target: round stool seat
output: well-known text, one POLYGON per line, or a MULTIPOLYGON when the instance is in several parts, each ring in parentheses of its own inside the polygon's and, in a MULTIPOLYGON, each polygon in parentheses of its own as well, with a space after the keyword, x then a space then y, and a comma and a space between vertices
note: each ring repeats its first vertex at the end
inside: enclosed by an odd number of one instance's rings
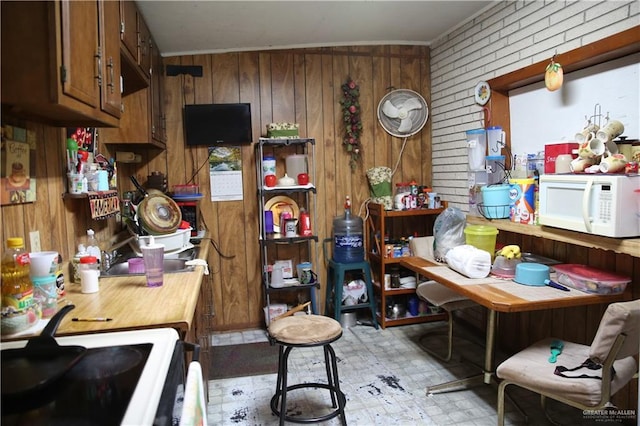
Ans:
POLYGON ((298 345, 321 344, 328 341, 332 341, 341 336, 343 330, 339 322, 332 318, 319 315, 298 315, 294 316, 285 317, 273 322, 269 325, 269 332, 270 336, 279 342, 286 344, 298 345))

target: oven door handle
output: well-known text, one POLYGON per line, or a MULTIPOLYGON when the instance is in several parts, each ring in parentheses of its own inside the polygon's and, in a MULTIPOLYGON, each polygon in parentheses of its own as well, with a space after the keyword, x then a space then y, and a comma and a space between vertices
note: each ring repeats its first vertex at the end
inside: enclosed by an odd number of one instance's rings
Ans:
POLYGON ((183 343, 185 351, 193 352, 192 361, 199 361, 200 349, 201 348, 199 344, 187 342, 185 340, 183 343))
POLYGON ((585 227, 588 233, 592 232, 591 220, 590 215, 590 202, 592 194, 593 179, 587 179, 586 184, 583 195, 582 204, 582 214, 585 227))

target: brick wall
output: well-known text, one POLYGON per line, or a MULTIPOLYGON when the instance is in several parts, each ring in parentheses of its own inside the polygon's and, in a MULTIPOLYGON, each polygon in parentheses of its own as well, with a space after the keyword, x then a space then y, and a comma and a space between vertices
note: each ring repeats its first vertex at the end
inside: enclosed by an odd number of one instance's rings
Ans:
POLYGON ((555 52, 565 52, 596 41, 640 24, 640 1, 503 1, 487 9, 473 19, 460 26, 438 40, 431 45, 431 105, 433 160, 433 187, 451 205, 468 211, 468 185, 466 131, 484 126, 481 107, 475 103, 473 91, 478 82, 496 77, 552 57, 555 52))

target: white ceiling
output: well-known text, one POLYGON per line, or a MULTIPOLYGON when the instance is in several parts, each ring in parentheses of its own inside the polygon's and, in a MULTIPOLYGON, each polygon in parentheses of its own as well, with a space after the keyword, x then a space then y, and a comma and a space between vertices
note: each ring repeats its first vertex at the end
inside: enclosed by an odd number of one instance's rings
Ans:
POLYGON ((137 4, 163 56, 175 56, 202 53, 210 53, 345 45, 400 44, 426 45, 477 15, 496 0, 484 1, 385 1, 369 0, 347 1, 174 1, 137 0, 137 4))

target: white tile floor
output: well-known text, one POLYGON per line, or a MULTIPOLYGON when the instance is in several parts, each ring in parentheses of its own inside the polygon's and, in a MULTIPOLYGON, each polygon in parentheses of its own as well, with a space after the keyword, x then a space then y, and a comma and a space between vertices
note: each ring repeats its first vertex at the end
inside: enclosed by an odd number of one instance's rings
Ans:
MULTIPOLYGON (((332 345, 337 355, 341 387, 346 396, 346 420, 351 425, 497 425, 496 403, 497 386, 480 385, 467 390, 425 396, 425 387, 474 374, 479 371, 467 362, 453 361, 444 363, 426 353, 419 345, 420 338, 430 331, 446 333, 446 323, 440 322, 379 329, 360 325, 345 330, 343 336, 332 345)), ((269 404, 275 388, 276 374, 209 381, 208 424, 213 425, 278 425, 278 420, 271 412, 269 404)), ((289 384, 307 381, 326 382, 326 376, 321 348, 293 349, 290 356, 289 384)), ((293 392, 288 398, 288 414, 308 413, 318 406, 328 407, 328 391, 318 390, 293 392)), ((538 396, 529 392, 512 386, 509 392, 526 412, 531 425, 550 425, 541 409, 538 396)), ((483 359, 482 339, 465 333, 462 327, 456 327, 456 334, 469 340, 456 339, 455 352, 480 365, 483 359)), ((213 346, 267 341, 264 329, 213 335, 213 346)), ((551 401, 550 406, 556 419, 570 425, 596 424, 601 426, 607 423, 601 421, 588 423, 580 411, 551 401)), ((507 403, 507 425, 525 424, 523 417, 517 412, 513 404, 507 403)), ((444 346, 447 337, 432 336, 422 341, 444 346)), ((333 426, 341 423, 335 418, 325 423, 333 426)))

